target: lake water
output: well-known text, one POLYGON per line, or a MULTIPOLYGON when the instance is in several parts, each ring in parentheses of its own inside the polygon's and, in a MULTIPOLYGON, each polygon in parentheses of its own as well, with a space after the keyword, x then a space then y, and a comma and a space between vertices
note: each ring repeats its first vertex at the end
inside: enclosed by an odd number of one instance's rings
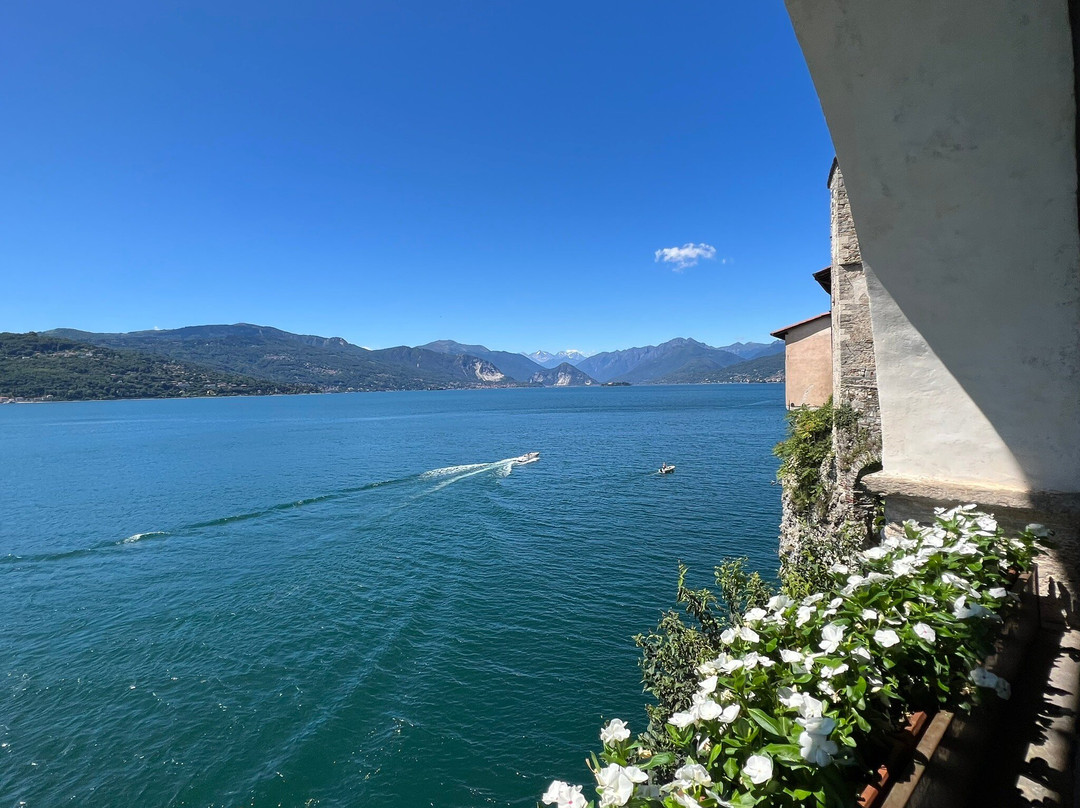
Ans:
POLYGON ((723 555, 747 555, 755 567, 774 575, 780 507, 771 448, 783 435, 783 385, 498 390, 0 406, 0 806, 533 806, 551 778, 586 781, 585 758, 606 718, 622 716, 638 731, 646 724, 633 634, 649 630, 674 599, 677 561, 691 565, 691 584, 704 584, 723 555), (506 458, 541 451, 540 462, 513 467, 506 458), (663 460, 678 465, 673 476, 655 473, 663 460))

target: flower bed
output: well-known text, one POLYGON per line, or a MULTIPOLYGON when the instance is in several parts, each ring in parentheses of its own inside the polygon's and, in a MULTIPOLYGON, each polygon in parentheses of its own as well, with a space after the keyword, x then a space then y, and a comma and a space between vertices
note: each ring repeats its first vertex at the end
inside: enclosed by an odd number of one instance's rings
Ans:
MULTIPOLYGON (((733 624, 720 633, 718 647, 698 661, 696 693, 667 718, 668 749, 641 738, 633 740, 625 723, 615 718, 601 732, 603 751, 591 759, 599 806, 714 808, 718 806, 850 806, 889 746, 890 735, 912 709, 968 709, 987 691, 1008 699, 1010 684, 981 666, 992 649, 1001 613, 1009 606, 1008 571, 1029 568, 1041 530, 1033 525, 1014 539, 1005 536, 992 518, 968 506, 937 513, 934 526, 904 525, 904 535, 863 552, 854 565, 833 567, 831 587, 798 601, 778 593, 763 607, 732 615, 733 624)), ((591 807, 581 787, 554 781, 542 801, 561 808, 591 807)))

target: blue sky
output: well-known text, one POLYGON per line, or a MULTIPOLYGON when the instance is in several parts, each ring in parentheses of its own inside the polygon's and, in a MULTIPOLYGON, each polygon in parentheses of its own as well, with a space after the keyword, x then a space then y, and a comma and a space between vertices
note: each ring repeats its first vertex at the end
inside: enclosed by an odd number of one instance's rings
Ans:
POLYGON ((380 347, 446 338, 508 350, 577 348, 595 352, 689 336, 715 345, 768 338, 768 331, 828 309, 827 298, 809 275, 828 263, 828 200, 825 182, 833 151, 813 87, 781 1, 725 2, 366 0, 362 2, 150 2, 11 0, 0 7, 0 161, 0 330, 21 331, 60 327, 121 331, 212 323, 253 322, 380 347))

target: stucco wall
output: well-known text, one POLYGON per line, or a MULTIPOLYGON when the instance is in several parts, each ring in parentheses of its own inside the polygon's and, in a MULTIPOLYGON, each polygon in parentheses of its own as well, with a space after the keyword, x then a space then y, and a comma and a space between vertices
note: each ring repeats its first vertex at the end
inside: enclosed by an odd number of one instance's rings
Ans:
POLYGON ((786 400, 789 407, 807 406, 814 407, 822 406, 832 393, 832 361, 830 320, 826 317, 793 327, 785 336, 786 346, 785 363, 785 382, 786 400))
POLYGON ((844 174, 864 262, 873 326, 883 437, 883 466, 889 475, 1025 490, 1080 491, 1080 238, 1077 226, 1072 46, 1066 0, 908 0, 898 3, 869 3, 862 0, 787 0, 788 9, 810 68, 844 174))

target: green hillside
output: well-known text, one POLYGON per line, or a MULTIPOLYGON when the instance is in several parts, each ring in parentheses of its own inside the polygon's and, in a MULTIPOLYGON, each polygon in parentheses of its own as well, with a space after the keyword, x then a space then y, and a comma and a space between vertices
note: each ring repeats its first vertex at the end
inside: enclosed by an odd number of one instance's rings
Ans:
POLYGON ((278 383, 311 385, 325 392, 410 390, 510 385, 508 380, 496 378, 498 371, 485 363, 474 365, 470 374, 457 358, 420 349, 397 348, 380 351, 370 351, 339 338, 296 334, 265 326, 237 324, 196 326, 170 330, 121 333, 94 333, 60 329, 47 333, 117 349, 128 350, 190 362, 228 373, 237 373, 278 383))
POLYGON ((784 382, 785 358, 783 352, 761 357, 747 361, 721 367, 712 366, 707 360, 699 360, 688 364, 676 372, 657 379, 655 383, 672 384, 773 382, 784 382))
POLYGON ((68 400, 187 397, 231 395, 252 395, 315 392, 314 386, 274 383, 241 375, 222 372, 189 363, 92 345, 68 339, 31 332, 27 334, 0 333, 0 398, 68 400))

